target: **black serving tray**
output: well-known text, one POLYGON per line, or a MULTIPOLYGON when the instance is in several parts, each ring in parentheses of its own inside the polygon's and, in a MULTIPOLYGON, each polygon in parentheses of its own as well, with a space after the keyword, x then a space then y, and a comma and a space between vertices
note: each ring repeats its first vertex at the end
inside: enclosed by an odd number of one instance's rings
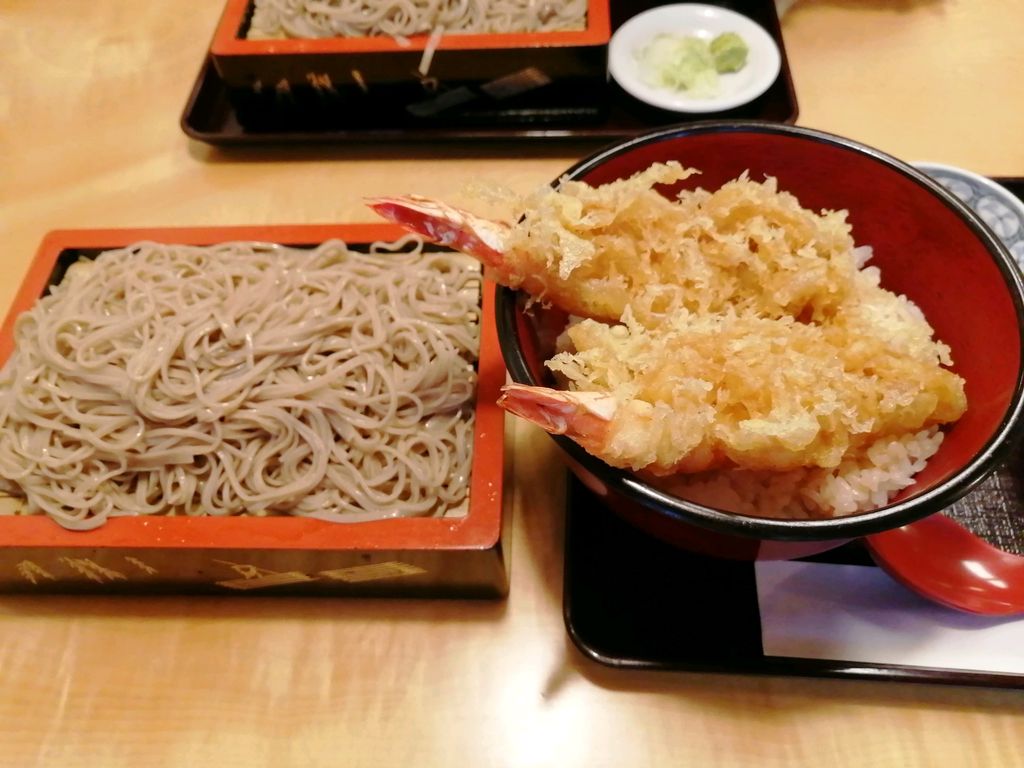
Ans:
MULTIPOLYGON (((806 659, 765 655, 762 645, 761 622, 753 563, 707 557, 680 550, 642 532, 621 520, 572 476, 568 487, 563 609, 566 627, 573 642, 587 657, 612 667, 733 673, 840 677, 1024 689, 1024 675, 959 669, 944 669, 868 663, 839 659, 806 659)), ((970 494, 943 512, 1007 552, 1024 556, 1024 448, 1020 444, 1003 465, 970 494)), ((818 562, 876 567, 864 547, 857 541, 807 559, 818 562)), ((995 180, 1024 200, 1024 178, 995 180)))
MULTIPOLYGON (((597 662, 617 668, 872 679, 1024 689, 1024 674, 869 663, 840 659, 806 659, 764 654, 754 564, 688 553, 653 538, 621 520, 575 479, 570 477, 567 510, 563 611, 568 634, 582 653, 597 662)), ((1024 544, 1024 507, 1019 493, 1011 499, 1004 494, 1010 472, 1008 466, 961 504, 969 513, 951 515, 978 531, 981 510, 998 499, 996 506, 1012 508, 1018 549, 1024 544)), ((865 549, 856 541, 808 559, 818 562, 875 567, 865 549)), ((1003 537, 1010 531, 1003 519, 995 523, 1003 537)), ((914 610, 915 604, 909 600, 905 609, 914 610)))
MULTIPOLYGON (((689 115, 653 108, 631 97, 612 81, 603 87, 574 88, 572 84, 554 84, 502 101, 474 98, 459 106, 426 116, 395 109, 392 102, 375 105, 369 97, 359 110, 331 109, 318 94, 293 92, 279 102, 241 98, 222 82, 208 57, 203 64, 181 117, 181 127, 189 137, 214 145, 416 143, 446 141, 577 140, 612 141, 664 126, 713 117, 795 122, 798 108, 774 0, 711 0, 715 4, 743 13, 766 29, 778 45, 782 58, 779 78, 761 97, 736 109, 714 114, 689 115)), ((610 0, 612 30, 643 10, 663 3, 656 0, 610 0)), ((466 89, 455 88, 464 95, 466 89)))

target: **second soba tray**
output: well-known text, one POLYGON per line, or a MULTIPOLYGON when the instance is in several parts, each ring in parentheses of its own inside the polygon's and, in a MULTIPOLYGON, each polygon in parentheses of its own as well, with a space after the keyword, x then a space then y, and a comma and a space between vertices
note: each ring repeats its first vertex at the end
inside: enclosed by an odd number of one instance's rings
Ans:
MULTIPOLYGON (((503 87, 488 93, 474 93, 474 98, 428 114, 413 114, 395 108, 393 100, 377 104, 370 93, 358 109, 341 109, 319 100, 316 94, 290 95, 276 109, 264 101, 240 100, 221 79, 210 58, 203 64, 181 117, 182 130, 190 137, 213 145, 415 143, 446 141, 528 141, 565 139, 606 141, 631 136, 658 127, 712 117, 795 122, 798 108, 774 0, 725 0, 711 3, 744 14, 762 26, 777 43, 782 59, 780 73, 773 85, 761 96, 750 103, 727 112, 708 114, 687 114, 656 109, 633 98, 613 82, 586 88, 557 83, 526 90, 503 87)), ((639 12, 664 3, 653 0, 611 0, 609 7, 612 31, 639 12)))
MULTIPOLYGON (((270 594, 501 597, 509 590, 509 563, 506 545, 511 507, 507 502, 511 453, 505 446, 503 413, 495 402, 505 374, 493 319, 493 284, 482 281, 475 414, 467 509, 439 517, 400 517, 362 522, 335 522, 291 515, 233 516, 148 515, 113 517, 92 530, 68 530, 45 515, 14 515, 18 501, 0 498, 0 590, 27 592, 193 592, 229 594, 270 594)), ((14 320, 61 278, 72 264, 105 251, 144 241, 201 246, 249 240, 309 249, 329 240, 340 239, 353 251, 367 251, 372 243, 397 241, 406 235, 397 225, 363 225, 227 227, 164 229, 72 230, 51 232, 43 241, 0 332, 0 361, 6 361, 12 352, 14 320)), ((274 398, 302 398, 301 394, 275 394, 274 398)), ((262 427, 270 434, 278 421, 262 427)), ((299 375, 297 367, 283 373, 299 375)))

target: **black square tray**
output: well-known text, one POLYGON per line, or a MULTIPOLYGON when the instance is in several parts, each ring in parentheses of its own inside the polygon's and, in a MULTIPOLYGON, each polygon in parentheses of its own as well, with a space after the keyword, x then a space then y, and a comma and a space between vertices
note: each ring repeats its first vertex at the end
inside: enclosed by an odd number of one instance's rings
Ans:
MULTIPOLYGON (((762 643, 762 626, 754 564, 691 554, 646 535, 613 514, 573 477, 569 479, 563 609, 568 634, 579 650, 594 661, 617 668, 778 675, 792 675, 921 682, 1024 689, 1024 675, 961 669, 942 669, 835 659, 812 659, 766 655, 762 643)), ((1024 546, 1024 511, 1019 493, 1009 500, 1005 494, 1009 465, 975 492, 981 500, 959 502, 969 513, 952 515, 978 532, 979 511, 998 497, 1003 508, 1011 508, 1018 542, 1024 546)), ((808 559, 816 562, 875 567, 865 549, 856 541, 808 559)), ((907 609, 914 610, 916 603, 908 592, 907 609)), ((932 608, 921 599, 921 610, 932 608)))

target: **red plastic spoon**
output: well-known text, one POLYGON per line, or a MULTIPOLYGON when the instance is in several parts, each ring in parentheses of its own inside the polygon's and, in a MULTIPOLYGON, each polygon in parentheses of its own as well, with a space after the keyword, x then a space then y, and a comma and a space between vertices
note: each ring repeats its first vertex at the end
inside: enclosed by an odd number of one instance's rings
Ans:
POLYGON ((865 537, 866 545, 875 562, 895 579, 920 595, 945 606, 976 614, 1007 615, 1024 612, 1024 558, 998 549, 945 515, 934 514, 911 524, 865 537))

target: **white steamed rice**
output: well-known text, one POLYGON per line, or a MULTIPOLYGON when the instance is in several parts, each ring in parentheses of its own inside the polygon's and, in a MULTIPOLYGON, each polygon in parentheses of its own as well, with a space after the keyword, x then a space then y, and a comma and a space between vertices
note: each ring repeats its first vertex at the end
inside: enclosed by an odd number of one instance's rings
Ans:
POLYGON ((912 434, 878 440, 862 453, 845 459, 836 469, 804 468, 785 472, 730 469, 713 471, 688 477, 678 476, 671 478, 669 490, 679 497, 707 506, 748 516, 790 519, 814 519, 845 516, 881 507, 900 491, 913 484, 915 476, 938 450, 944 435, 936 426, 912 434))

